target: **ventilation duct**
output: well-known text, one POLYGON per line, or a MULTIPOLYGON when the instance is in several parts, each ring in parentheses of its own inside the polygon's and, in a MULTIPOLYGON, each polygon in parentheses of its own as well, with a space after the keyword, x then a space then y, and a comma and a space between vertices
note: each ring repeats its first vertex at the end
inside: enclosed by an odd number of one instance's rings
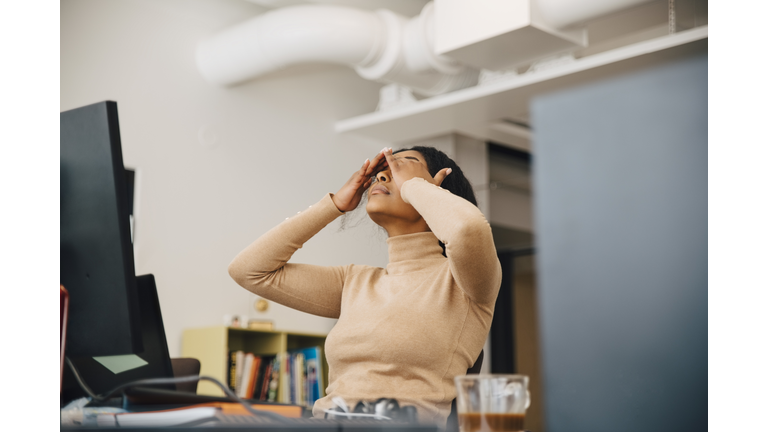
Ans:
POLYGON ((554 28, 560 29, 616 12, 643 4, 648 3, 653 0, 543 0, 535 0, 536 8, 540 16, 543 21, 554 28))
POLYGON ((510 70, 549 57, 560 56, 588 46, 587 28, 581 24, 587 21, 650 1, 646 0, 492 0, 473 1, 435 0, 435 52, 477 68, 493 70, 510 70))
POLYGON ((577 25, 587 20, 642 4, 651 0, 492 0, 474 1, 436 0, 438 14, 432 2, 427 3, 419 15, 410 19, 385 9, 370 11, 331 5, 300 5, 276 9, 229 28, 200 43, 196 55, 197 66, 204 78, 214 84, 230 86, 294 65, 313 62, 342 64, 353 67, 362 78, 403 86, 425 96, 432 96, 475 85, 478 81, 480 69, 500 70, 588 45, 586 30, 577 25))
POLYGON ((307 5, 288 7, 271 11, 228 29, 202 42, 197 48, 197 66, 204 78, 213 84, 232 85, 293 65, 311 62, 337 63, 353 67, 359 75, 366 79, 403 85, 422 95, 431 96, 475 85, 480 71, 443 56, 436 55, 434 49, 433 5, 429 2, 419 15, 411 19, 383 9, 372 12, 345 7, 324 5, 307 5))

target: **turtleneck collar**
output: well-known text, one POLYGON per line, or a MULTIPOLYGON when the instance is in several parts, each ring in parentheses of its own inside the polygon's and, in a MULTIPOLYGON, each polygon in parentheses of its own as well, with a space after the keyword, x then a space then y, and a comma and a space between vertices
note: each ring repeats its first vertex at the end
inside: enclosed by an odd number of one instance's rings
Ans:
POLYGON ((444 260, 445 258, 442 254, 442 249, 438 242, 438 238, 431 232, 424 232, 391 237, 387 239, 389 258, 389 262, 387 266, 387 272, 390 274, 395 274, 421 270, 428 264, 423 260, 444 260))

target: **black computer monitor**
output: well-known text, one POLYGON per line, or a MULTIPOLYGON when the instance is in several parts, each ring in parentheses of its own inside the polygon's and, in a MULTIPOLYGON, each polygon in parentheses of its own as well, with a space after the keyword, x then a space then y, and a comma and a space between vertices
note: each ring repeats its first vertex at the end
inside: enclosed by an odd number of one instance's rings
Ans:
POLYGON ((142 351, 140 320, 129 219, 130 209, 122 155, 116 102, 106 101, 60 113, 60 282, 70 294, 69 319, 67 330, 66 355, 72 357, 134 354, 142 351))
MULTIPOLYGON (((72 357, 71 359, 83 381, 97 394, 102 395, 119 386, 137 380, 151 378, 166 378, 173 377, 173 369, 169 354, 154 276, 150 274, 136 277, 139 304, 143 349, 135 354, 139 362, 127 370, 119 370, 111 369, 104 364, 104 359, 99 357, 72 357)), ((84 391, 79 387, 70 370, 65 370, 61 396, 63 401, 69 401, 87 395, 84 391)), ((168 390, 176 390, 173 384, 152 388, 168 390)))

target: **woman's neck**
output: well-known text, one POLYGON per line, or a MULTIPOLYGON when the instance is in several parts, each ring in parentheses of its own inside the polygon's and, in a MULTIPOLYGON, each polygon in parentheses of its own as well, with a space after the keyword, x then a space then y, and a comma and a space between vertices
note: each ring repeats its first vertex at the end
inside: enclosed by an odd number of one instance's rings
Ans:
POLYGON ((422 219, 416 222, 410 223, 393 223, 381 225, 387 232, 389 238, 397 236, 431 231, 429 227, 425 221, 422 219))

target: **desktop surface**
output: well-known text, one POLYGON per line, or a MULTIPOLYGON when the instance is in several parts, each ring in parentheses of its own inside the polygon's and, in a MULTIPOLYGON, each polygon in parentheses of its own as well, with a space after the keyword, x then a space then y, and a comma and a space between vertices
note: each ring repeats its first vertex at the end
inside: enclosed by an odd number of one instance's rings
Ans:
POLYGON ((389 431, 396 432, 437 432, 442 430, 436 425, 409 423, 368 419, 328 419, 306 418, 291 418, 281 423, 266 418, 244 415, 217 415, 207 421, 194 424, 169 427, 120 427, 98 426, 72 427, 62 427, 61 430, 74 431, 112 431, 119 430, 125 432, 134 431, 139 432, 168 431, 170 427, 175 431, 207 431, 224 429, 229 430, 277 430, 281 431, 348 432, 358 431, 365 432, 389 431))

